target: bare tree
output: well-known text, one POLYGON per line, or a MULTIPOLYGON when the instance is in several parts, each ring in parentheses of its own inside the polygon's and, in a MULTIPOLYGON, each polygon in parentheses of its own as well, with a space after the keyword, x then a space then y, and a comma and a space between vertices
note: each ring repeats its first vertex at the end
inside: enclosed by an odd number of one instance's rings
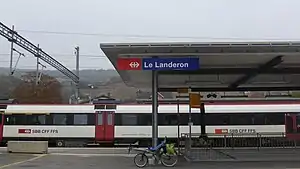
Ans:
POLYGON ((21 77, 22 81, 14 90, 11 95, 20 102, 18 103, 33 104, 31 103, 44 104, 57 104, 62 103, 61 89, 61 85, 59 81, 51 76, 45 75, 42 76, 39 83, 37 85, 36 83, 36 79, 35 72, 31 72, 26 74, 21 77))

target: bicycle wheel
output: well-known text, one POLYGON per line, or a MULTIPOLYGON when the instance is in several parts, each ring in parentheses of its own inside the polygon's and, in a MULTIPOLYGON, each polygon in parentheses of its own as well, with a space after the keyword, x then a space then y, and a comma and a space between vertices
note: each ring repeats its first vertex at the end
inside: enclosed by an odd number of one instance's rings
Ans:
POLYGON ((176 165, 178 161, 178 157, 176 152, 174 155, 162 154, 161 157, 161 162, 164 166, 168 167, 172 167, 176 165))
POLYGON ((134 158, 134 162, 136 166, 140 168, 145 167, 148 163, 148 158, 144 153, 141 153, 137 154, 134 158))

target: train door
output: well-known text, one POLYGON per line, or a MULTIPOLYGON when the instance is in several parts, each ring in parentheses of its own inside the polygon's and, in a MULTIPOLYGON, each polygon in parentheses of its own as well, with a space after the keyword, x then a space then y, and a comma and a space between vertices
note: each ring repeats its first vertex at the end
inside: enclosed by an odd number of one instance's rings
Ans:
POLYGON ((95 135, 96 141, 101 141, 110 142, 114 140, 114 111, 97 111, 96 114, 96 118, 95 135))
POLYGON ((300 114, 297 114, 295 118, 295 125, 297 133, 300 135, 300 114))
POLYGON ((286 121, 285 119, 286 125, 286 134, 288 138, 300 140, 300 114, 287 114, 286 117, 286 121))
POLYGON ((4 123, 5 119, 4 121, 4 112, 0 111, 0 143, 2 141, 3 137, 4 123))
POLYGON ((287 134, 294 133, 294 121, 293 123, 294 119, 293 121, 293 115, 289 114, 286 114, 285 118, 286 132, 287 134))

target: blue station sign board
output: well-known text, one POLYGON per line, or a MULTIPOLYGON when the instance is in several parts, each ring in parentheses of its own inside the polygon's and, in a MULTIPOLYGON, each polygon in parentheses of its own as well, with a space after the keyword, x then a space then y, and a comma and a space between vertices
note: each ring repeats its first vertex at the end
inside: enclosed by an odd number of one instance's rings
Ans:
POLYGON ((143 58, 142 61, 142 69, 145 70, 198 70, 199 68, 199 58, 191 58, 185 57, 187 58, 143 58))

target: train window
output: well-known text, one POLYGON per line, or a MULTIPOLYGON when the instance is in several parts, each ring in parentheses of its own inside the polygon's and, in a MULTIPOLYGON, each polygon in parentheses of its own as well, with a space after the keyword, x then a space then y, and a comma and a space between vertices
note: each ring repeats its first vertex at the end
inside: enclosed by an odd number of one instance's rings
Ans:
POLYGON ((167 121, 166 120, 166 116, 165 118, 166 114, 159 113, 158 116, 157 121, 158 119, 158 125, 168 125, 167 121))
POLYGON ((116 113, 114 119, 114 121, 115 125, 120 126, 122 125, 122 121, 121 116, 123 114, 116 113))
POLYGON ((97 125, 103 125, 103 113, 102 112, 98 112, 97 115, 97 125))
POLYGON ((105 105, 95 105, 95 107, 94 105, 95 109, 105 109, 105 105))
POLYGON ((67 115, 65 114, 53 114, 53 124, 56 125, 67 125, 67 115))
POLYGON ((107 116, 107 125, 112 125, 113 123, 112 113, 108 113, 107 116))
POLYGON ((200 113, 192 113, 192 119, 193 125, 201 125, 200 122, 200 116, 201 118, 200 113))
POLYGON ((148 124, 151 125, 152 118, 151 120, 151 114, 145 114, 133 113, 129 113, 123 114, 115 113, 114 116, 114 121, 115 125, 119 126, 134 125, 139 125, 144 126, 148 124))
POLYGON ((122 114, 121 117, 121 124, 124 125, 138 125, 138 116, 135 114, 122 114))
POLYGON ((5 115, 4 118, 5 118, 4 123, 6 125, 13 125, 15 122, 15 120, 12 115, 5 115))
POLYGON ((106 105, 106 109, 116 109, 116 105, 112 104, 110 105, 106 105))
POLYGON ((248 125, 252 124, 253 121, 252 116, 251 114, 228 114, 229 118, 230 118, 229 122, 231 122, 228 124, 233 125, 248 125))
POLYGON ((26 115, 13 115, 15 119, 15 124, 18 125, 26 125, 27 124, 26 121, 26 115))
POLYGON ((74 119, 73 124, 76 125, 86 125, 88 122, 88 116, 85 114, 74 114, 74 119))
POLYGON ((26 115, 22 115, 18 114, 19 115, 13 114, 15 115, 5 115, 5 124, 8 125, 26 125, 26 115))
POLYGON ((33 115, 27 115, 27 123, 25 124, 32 125, 45 125, 46 123, 46 115, 41 115, 35 114, 33 115))
MULTIPOLYGON (((231 113, 227 114, 219 113, 215 113, 213 114, 209 113, 205 115, 205 121, 206 125, 264 125, 284 125, 284 114, 280 113, 270 113, 266 114, 260 113, 231 113)), ((148 126, 152 124, 152 114, 137 114, 131 113, 133 114, 115 114, 115 124, 118 125, 148 125, 148 126)), ((178 125, 178 120, 177 113, 158 113, 158 125, 178 125)), ((188 125, 189 117, 189 113, 180 113, 180 117, 179 122, 180 125, 188 125)), ((200 125, 201 119, 200 113, 192 113, 192 119, 193 125, 200 125)))
POLYGON ((269 114, 265 114, 265 125, 284 125, 284 120, 285 118, 283 113, 271 113, 269 114))
POLYGON ((0 123, 4 123, 3 120, 3 113, 5 113, 0 111, 0 123))
POLYGON ((152 114, 139 114, 138 117, 138 125, 141 126, 151 126, 152 124, 152 114))
MULTIPOLYGON (((189 113, 182 113, 181 112, 179 121, 180 125, 188 125, 189 119, 189 113)), ((191 116, 191 118, 193 125, 200 125, 200 113, 192 113, 191 116)))
POLYGON ((189 118, 189 114, 187 113, 181 113, 180 115, 179 124, 182 125, 188 125, 189 118))
POLYGON ((90 125, 95 125, 95 114, 88 114, 87 117, 88 115, 88 119, 87 124, 90 125))
POLYGON ((230 125, 230 116, 227 114, 206 114, 206 124, 209 125, 230 125))
POLYGON ((46 115, 46 125, 53 125, 53 116, 51 115, 46 115))
POLYGON ((159 114, 158 115, 158 125, 178 125, 178 119, 177 114, 161 113, 159 114))
POLYGON ((252 114, 251 115, 251 125, 264 125, 265 123, 265 115, 261 113, 254 113, 252 114))

